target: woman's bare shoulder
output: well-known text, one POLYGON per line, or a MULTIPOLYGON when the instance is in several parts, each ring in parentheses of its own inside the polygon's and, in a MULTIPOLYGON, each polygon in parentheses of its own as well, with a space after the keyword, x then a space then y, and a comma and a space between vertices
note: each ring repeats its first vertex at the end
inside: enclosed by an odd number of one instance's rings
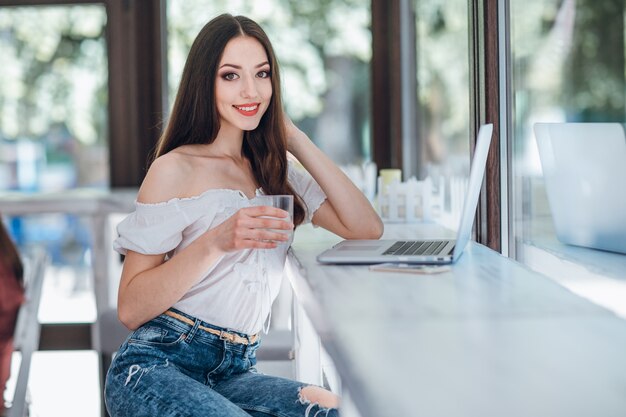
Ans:
POLYGON ((185 154, 172 151, 155 159, 149 169, 139 191, 138 200, 143 203, 155 203, 164 202, 176 198, 185 197, 188 191, 186 185, 193 176, 193 167, 194 163, 191 156, 185 154))

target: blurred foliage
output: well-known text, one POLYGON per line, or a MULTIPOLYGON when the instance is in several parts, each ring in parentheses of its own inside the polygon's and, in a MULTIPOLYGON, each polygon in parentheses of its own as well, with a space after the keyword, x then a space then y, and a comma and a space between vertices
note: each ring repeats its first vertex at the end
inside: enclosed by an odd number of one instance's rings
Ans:
POLYGON ((626 91, 625 40, 625 14, 626 8, 624 0, 604 0, 600 2, 592 0, 578 0, 577 4, 578 8, 573 35, 571 52, 563 67, 564 85, 562 100, 566 109, 568 120, 575 121, 622 122, 626 121, 626 91))
POLYGON ((460 173, 467 169, 469 150, 469 128, 470 104, 469 93, 468 4, 466 0, 415 0, 417 39, 417 71, 418 97, 421 119, 421 136, 423 141, 426 160, 436 164, 450 165, 446 169, 460 173))
POLYGON ((0 138, 10 139, 25 138, 40 140, 54 127, 60 125, 82 144, 106 143, 107 109, 107 76, 106 45, 104 35, 106 16, 104 6, 98 5, 83 6, 23 7, 0 8, 0 54, 2 61, 0 68, 0 138))
POLYGON ((565 121, 623 121, 626 116, 626 106, 625 25, 625 0, 516 0, 511 2, 513 79, 515 84, 516 116, 521 124, 526 120, 565 121))

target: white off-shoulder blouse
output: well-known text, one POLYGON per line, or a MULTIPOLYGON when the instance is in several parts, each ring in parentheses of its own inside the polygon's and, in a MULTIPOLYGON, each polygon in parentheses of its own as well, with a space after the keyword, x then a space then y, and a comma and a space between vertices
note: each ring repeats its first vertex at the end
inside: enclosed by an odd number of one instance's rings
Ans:
MULTIPOLYGON (((211 324, 249 334, 255 334, 262 330, 268 331, 271 306, 280 288, 286 256, 291 241, 274 249, 249 249, 229 253, 223 256, 206 271, 203 276, 173 307, 211 324)), ((175 198, 166 202, 150 204, 136 202, 136 210, 127 216, 117 227, 118 236, 113 245, 117 252, 124 254, 129 250, 148 255, 166 254, 169 260, 205 232, 219 225, 241 208, 254 205, 254 199, 248 199, 242 191, 227 189, 211 189, 197 196, 186 198, 175 198)), ((306 211, 305 222, 310 222, 314 213, 326 199, 326 195, 312 177, 305 170, 290 163, 288 170, 288 181, 304 202, 306 211)), ((261 190, 256 190, 257 196, 263 194, 261 190)))

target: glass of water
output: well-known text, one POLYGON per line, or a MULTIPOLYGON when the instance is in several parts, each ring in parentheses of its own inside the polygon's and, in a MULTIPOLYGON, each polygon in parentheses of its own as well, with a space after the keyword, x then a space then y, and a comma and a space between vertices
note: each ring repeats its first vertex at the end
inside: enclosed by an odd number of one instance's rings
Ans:
MULTIPOLYGON (((294 205, 293 195, 260 195, 262 196, 257 196, 250 202, 256 206, 270 206, 278 208, 283 210, 289 213, 289 216, 286 218, 275 218, 277 219, 286 221, 290 222, 293 221, 293 203, 294 205)), ((276 232, 291 234, 292 230, 280 229, 276 232)), ((266 218, 272 218, 271 216, 266 218)))

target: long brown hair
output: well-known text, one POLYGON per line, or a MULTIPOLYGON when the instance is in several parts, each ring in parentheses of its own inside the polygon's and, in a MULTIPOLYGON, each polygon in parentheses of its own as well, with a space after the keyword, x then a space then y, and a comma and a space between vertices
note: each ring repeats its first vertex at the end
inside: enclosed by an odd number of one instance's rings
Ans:
POLYGON ((218 66, 226 46, 231 39, 241 36, 249 36, 257 40, 264 48, 270 64, 271 83, 273 91, 271 101, 258 126, 255 130, 244 132, 242 153, 250 162, 256 180, 266 194, 294 194, 294 224, 298 225, 302 223, 305 215, 303 202, 287 181, 287 171, 288 165, 279 69, 274 51, 267 35, 257 23, 246 17, 221 14, 205 25, 192 44, 183 72, 173 108, 165 130, 158 142, 154 158, 161 156, 180 146, 190 144, 209 144, 213 143, 220 129, 220 118, 215 102, 215 88, 218 66))
POLYGON ((1 219, 0 220, 0 263, 7 267, 9 271, 11 271, 19 283, 23 283, 23 266, 20 257, 14 244, 7 232, 1 219))

